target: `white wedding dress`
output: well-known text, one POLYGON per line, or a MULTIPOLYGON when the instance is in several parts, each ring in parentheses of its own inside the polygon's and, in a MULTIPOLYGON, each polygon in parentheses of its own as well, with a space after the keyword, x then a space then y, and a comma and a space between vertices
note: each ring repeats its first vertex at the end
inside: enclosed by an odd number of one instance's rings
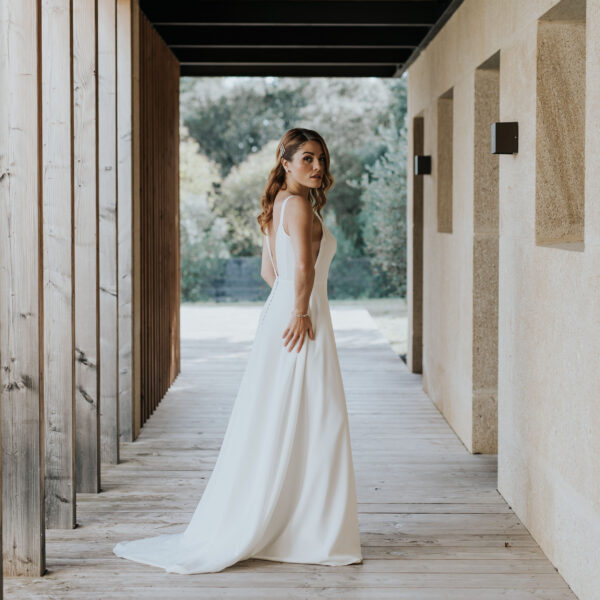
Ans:
MULTIPOLYGON (((306 336, 300 352, 295 347, 289 352, 282 336, 294 307, 294 252, 290 237, 281 226, 288 197, 283 202, 275 242, 278 271, 274 284, 260 314, 258 328, 213 471, 185 532, 117 543, 113 550, 118 556, 181 574, 217 572, 241 560, 253 558, 287 562, 329 565, 344 565, 362 562, 359 534, 355 482, 346 402, 327 294, 327 279, 330 264, 338 244, 321 219, 323 233, 315 267, 315 281, 309 304, 315 339, 306 336)), ((272 262, 273 258, 266 235, 267 248, 272 262)))

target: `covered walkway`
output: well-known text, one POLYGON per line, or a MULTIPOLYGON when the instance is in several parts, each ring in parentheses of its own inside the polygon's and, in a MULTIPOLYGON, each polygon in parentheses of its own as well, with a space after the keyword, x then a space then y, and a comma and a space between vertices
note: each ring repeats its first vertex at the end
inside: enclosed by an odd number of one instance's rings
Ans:
POLYGON ((220 573, 186 576, 176 575, 115 557, 110 549, 118 540, 183 530, 194 509, 214 465, 257 324, 259 307, 225 306, 220 307, 182 307, 182 372, 134 442, 122 444, 120 464, 103 466, 102 494, 78 494, 77 529, 47 531, 47 575, 35 578, 5 578, 5 590, 8 598, 58 600, 151 598, 156 600, 210 598, 279 599, 310 598, 424 600, 571 599, 575 597, 496 489, 496 456, 470 454, 422 390, 421 375, 411 374, 384 339, 366 310, 346 307, 332 310, 347 396, 358 491, 363 565, 332 567, 247 560, 220 573))

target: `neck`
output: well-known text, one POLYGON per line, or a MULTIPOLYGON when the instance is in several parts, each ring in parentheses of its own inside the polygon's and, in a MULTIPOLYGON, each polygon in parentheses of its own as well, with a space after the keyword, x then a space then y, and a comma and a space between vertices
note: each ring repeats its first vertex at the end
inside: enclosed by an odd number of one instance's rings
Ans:
POLYGON ((298 195, 302 197, 306 200, 310 199, 309 198, 310 188, 301 184, 297 182, 290 182, 286 177, 285 188, 290 195, 298 195))

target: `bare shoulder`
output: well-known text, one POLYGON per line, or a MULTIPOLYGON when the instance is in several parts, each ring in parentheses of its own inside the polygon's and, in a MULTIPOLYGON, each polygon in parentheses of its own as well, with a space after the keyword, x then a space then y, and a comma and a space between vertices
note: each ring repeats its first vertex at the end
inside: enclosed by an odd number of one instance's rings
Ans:
POLYGON ((288 235, 295 233, 299 233, 312 225, 312 208, 309 201, 298 195, 291 195, 287 201, 287 207, 284 218, 283 226, 284 232, 288 235))
POLYGON ((299 195, 292 195, 287 202, 287 209, 293 217, 295 219, 303 220, 307 218, 312 221, 312 206, 308 200, 299 195))

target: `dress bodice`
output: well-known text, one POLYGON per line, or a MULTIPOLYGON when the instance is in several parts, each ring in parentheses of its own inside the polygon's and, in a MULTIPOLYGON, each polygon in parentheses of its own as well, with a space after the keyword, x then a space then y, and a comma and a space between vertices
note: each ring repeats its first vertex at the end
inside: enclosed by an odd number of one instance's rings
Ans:
MULTIPOLYGON (((283 202, 278 226, 275 235, 275 253, 277 261, 277 268, 275 267, 268 234, 265 234, 267 247, 268 251, 273 267, 277 279, 294 281, 295 268, 295 255, 290 235, 286 233, 283 227, 283 221, 286 205, 291 196, 288 196, 283 202)), ((337 248, 337 242, 335 237, 327 227, 321 217, 315 212, 321 222, 323 232, 320 246, 315 265, 315 283, 320 282, 327 281, 330 265, 337 248)))

